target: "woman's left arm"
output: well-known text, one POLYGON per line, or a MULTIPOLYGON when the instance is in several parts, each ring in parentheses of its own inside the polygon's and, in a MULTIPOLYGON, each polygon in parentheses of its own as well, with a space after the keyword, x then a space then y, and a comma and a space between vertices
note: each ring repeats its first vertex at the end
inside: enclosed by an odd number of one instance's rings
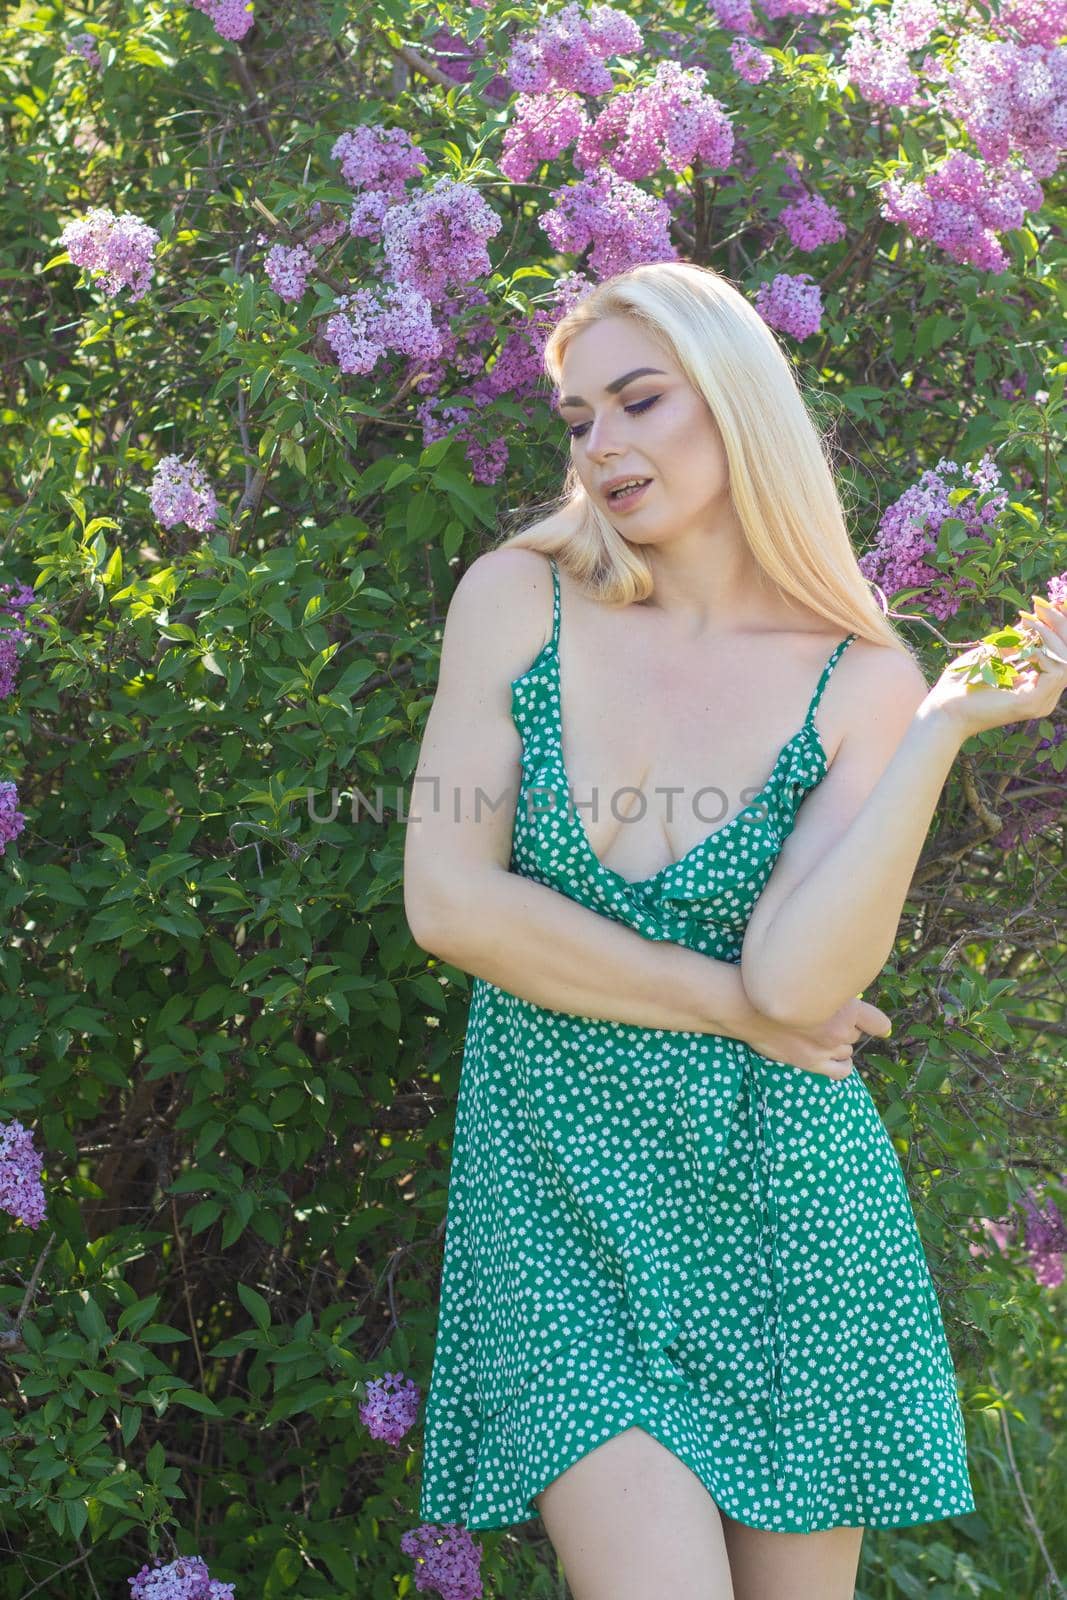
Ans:
POLYGON ((806 799, 749 921, 741 954, 742 983, 754 1007, 776 1021, 808 1025, 826 1020, 877 977, 893 950, 903 905, 943 786, 959 748, 974 733, 1013 722, 1050 716, 1067 684, 1067 601, 1020 616, 1043 652, 1039 670, 1027 663, 1010 687, 964 682, 952 669, 980 652, 969 651, 950 663, 931 689, 912 659, 882 647, 863 652, 849 675, 843 718, 848 729, 824 779, 806 799))

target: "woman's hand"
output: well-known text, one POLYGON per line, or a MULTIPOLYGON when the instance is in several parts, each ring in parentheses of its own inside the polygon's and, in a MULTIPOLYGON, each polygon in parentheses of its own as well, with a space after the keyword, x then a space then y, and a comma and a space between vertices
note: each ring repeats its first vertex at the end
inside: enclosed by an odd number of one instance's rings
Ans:
POLYGON ((1067 600, 1052 605, 1034 596, 1038 614, 1020 612, 1024 622, 985 636, 983 641, 949 663, 923 703, 948 718, 959 731, 962 742, 975 733, 1006 724, 1050 716, 1067 686, 1067 600))
POLYGON ((891 1030, 891 1019, 876 1006, 857 998, 846 1003, 829 1019, 812 1027, 776 1022, 759 1012, 753 1014, 743 1040, 759 1054, 771 1060, 836 1079, 843 1079, 853 1071, 852 1056, 853 1045, 862 1033, 886 1038, 891 1030))

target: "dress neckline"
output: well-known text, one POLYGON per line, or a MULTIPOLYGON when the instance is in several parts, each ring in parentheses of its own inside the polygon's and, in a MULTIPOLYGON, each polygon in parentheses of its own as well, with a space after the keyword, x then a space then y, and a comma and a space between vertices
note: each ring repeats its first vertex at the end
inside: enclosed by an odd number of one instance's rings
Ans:
MULTIPOLYGON (((813 720, 826 684, 840 654, 857 635, 851 632, 836 645, 823 668, 801 727, 783 744, 776 757, 768 778, 755 797, 724 823, 704 836, 680 856, 649 875, 636 879, 628 879, 596 855, 580 812, 567 803, 566 814, 581 848, 592 868, 625 889, 643 890, 669 875, 691 865, 692 861, 754 812, 762 811, 765 801, 775 786, 782 763, 798 743, 809 738, 819 767, 819 782, 827 774, 830 764, 823 740, 813 720)), ((546 660, 552 662, 555 682, 554 709, 554 750, 568 800, 572 789, 563 749, 562 684, 559 656, 560 590, 557 565, 553 558, 548 557, 553 577, 553 633, 526 670, 510 683, 513 707, 515 690, 546 660)))

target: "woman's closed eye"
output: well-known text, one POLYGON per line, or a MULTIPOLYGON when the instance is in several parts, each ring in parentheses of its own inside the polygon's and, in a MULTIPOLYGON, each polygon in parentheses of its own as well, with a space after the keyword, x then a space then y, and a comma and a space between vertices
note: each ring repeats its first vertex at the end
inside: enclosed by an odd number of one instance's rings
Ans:
MULTIPOLYGON (((648 409, 656 403, 662 396, 657 395, 640 402, 625 406, 624 410, 631 414, 638 414, 648 409)), ((576 427, 572 427, 568 430, 572 438, 580 438, 590 425, 586 423, 576 427)))

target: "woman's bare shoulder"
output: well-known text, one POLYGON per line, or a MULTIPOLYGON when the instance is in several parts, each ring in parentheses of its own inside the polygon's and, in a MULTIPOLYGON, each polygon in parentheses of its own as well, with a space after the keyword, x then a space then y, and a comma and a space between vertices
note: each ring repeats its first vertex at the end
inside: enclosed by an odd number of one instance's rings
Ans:
POLYGON ((465 570, 454 591, 448 609, 446 630, 472 650, 487 651, 509 680, 522 675, 552 634, 553 585, 548 556, 536 550, 515 546, 503 546, 481 553, 465 570))

